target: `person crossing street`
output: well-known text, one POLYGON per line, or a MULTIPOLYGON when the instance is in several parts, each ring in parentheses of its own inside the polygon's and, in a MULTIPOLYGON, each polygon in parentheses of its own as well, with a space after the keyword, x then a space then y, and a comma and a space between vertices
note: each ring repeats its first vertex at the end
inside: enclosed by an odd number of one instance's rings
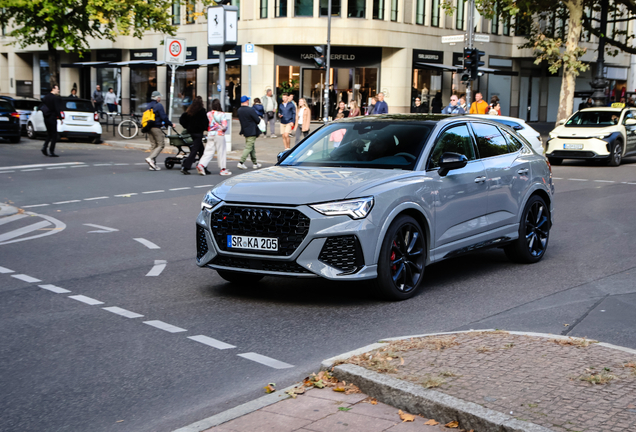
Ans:
POLYGON ((59 95, 60 91, 58 85, 53 85, 50 92, 44 97, 42 111, 44 116, 44 120, 47 132, 47 137, 41 150, 45 156, 57 157, 59 156, 54 153, 58 134, 57 129, 57 119, 63 122, 60 111, 60 99, 59 95), (47 146, 49 151, 47 154, 47 146))
POLYGON ((156 159, 165 146, 165 136, 161 129, 162 126, 173 126, 166 113, 162 104, 160 103, 162 95, 159 91, 153 91, 151 95, 152 101, 147 105, 146 109, 148 110, 152 109, 154 113, 155 119, 148 135, 151 146, 151 153, 149 157, 145 159, 152 171, 157 171, 161 169, 156 164, 156 159))
POLYGON ((249 97, 243 95, 240 100, 241 105, 237 112, 241 126, 240 135, 244 136, 246 141, 246 145, 237 167, 244 170, 248 168, 244 164, 248 156, 250 157, 253 164, 254 169, 260 168, 262 165, 257 161, 255 147, 255 141, 260 132, 258 125, 261 119, 253 108, 249 106, 249 97))

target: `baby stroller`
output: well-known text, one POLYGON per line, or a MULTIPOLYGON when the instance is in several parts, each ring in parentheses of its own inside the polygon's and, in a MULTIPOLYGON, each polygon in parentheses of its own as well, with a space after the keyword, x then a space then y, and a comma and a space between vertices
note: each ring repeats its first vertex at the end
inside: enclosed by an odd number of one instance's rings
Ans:
POLYGON ((177 155, 167 157, 164 162, 166 169, 172 169, 175 164, 181 165, 184 159, 189 155, 190 151, 189 147, 193 142, 193 138, 185 129, 183 133, 179 133, 173 126, 172 128, 175 134, 171 135, 166 135, 169 140, 171 146, 175 146, 178 150, 177 155))

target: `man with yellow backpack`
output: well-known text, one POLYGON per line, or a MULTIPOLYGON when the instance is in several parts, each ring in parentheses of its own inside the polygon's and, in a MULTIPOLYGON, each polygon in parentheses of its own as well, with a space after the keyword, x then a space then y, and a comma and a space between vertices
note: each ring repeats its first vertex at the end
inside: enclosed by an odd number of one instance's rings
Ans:
POLYGON ((147 108, 142 117, 142 132, 147 133, 151 144, 151 153, 149 157, 145 159, 152 171, 157 171, 161 169, 156 164, 156 159, 165 146, 165 136, 161 129, 162 126, 171 126, 173 125, 160 102, 162 97, 161 93, 157 91, 153 91, 151 95, 152 102, 148 103, 147 108))

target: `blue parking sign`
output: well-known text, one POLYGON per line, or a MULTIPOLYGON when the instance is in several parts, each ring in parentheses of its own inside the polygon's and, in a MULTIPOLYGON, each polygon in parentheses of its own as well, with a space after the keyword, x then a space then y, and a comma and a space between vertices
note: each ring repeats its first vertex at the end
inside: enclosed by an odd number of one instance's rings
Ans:
POLYGON ((245 44, 245 53, 254 53, 254 44, 245 44))

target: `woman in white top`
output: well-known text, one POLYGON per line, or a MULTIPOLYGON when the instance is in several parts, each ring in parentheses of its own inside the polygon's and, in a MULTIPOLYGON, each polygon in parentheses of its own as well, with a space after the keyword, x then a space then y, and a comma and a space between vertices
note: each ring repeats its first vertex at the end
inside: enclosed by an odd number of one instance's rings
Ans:
POLYGON ((304 138, 309 134, 311 117, 310 109, 308 107, 305 98, 301 98, 299 101, 296 119, 296 123, 297 131, 296 135, 295 144, 298 144, 301 138, 301 133, 304 138))

